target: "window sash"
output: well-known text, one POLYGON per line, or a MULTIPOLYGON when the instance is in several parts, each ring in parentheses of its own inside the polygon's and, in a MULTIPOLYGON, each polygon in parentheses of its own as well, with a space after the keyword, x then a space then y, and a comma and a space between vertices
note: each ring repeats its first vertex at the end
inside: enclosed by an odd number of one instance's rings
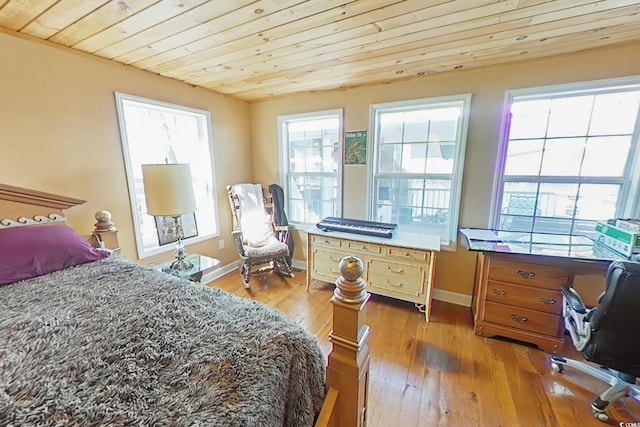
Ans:
POLYGON ((280 176, 285 198, 285 205, 288 221, 293 224, 314 224, 327 216, 341 216, 342 208, 342 110, 331 110, 317 112, 279 116, 278 121, 280 160, 280 176), (309 129, 304 128, 305 123, 317 125, 326 120, 328 124, 333 120, 337 121, 337 127, 332 126, 309 129), (292 127, 299 128, 294 132, 289 132, 292 127))
POLYGON ((195 212, 198 236, 183 240, 187 244, 202 241, 219 235, 219 227, 213 168, 213 159, 209 111, 200 110, 115 92, 126 173, 132 211, 137 250, 139 259, 175 250, 175 244, 159 245, 154 216, 147 215, 141 164, 151 163, 190 163, 197 208, 195 212), (150 122, 136 124, 131 108, 146 109, 151 112, 150 122), (166 126, 159 130, 157 121, 159 115, 167 115, 166 126), (149 147, 148 140, 153 142, 158 149, 154 150, 155 145, 149 147), (173 130, 170 125, 177 124, 173 130))
MULTIPOLYGON (((589 128, 572 134, 550 137, 546 129, 539 138, 521 136, 510 138, 513 105, 518 102, 537 100, 542 101, 628 92, 640 90, 640 77, 628 78, 510 91, 506 95, 506 106, 496 174, 492 207, 492 228, 510 227, 515 229, 542 232, 563 232, 589 234, 595 235, 595 224, 610 217, 637 217, 640 213, 637 205, 640 176, 637 165, 639 160, 638 137, 640 126, 640 107, 636 113, 633 129, 627 127, 628 133, 591 133, 589 128), (599 199, 583 205, 581 210, 577 200, 570 209, 571 200, 565 210, 557 206, 553 213, 545 212, 544 206, 550 203, 546 194, 547 200, 537 199, 537 209, 527 214, 509 214, 507 187, 517 183, 526 183, 539 189, 574 185, 575 194, 567 199, 581 199, 584 195, 582 190, 589 189, 592 196, 595 189, 601 188, 599 199), (604 142, 613 142, 619 137, 628 138, 628 148, 619 152, 624 152, 627 157, 625 162, 603 173, 594 167, 584 167, 588 144, 599 138, 612 138, 604 142), (544 150, 550 141, 561 141, 565 138, 580 140, 577 144, 585 144, 576 174, 576 165, 564 164, 562 169, 567 171, 567 175, 544 174, 543 161, 544 150), (542 141, 537 174, 506 174, 506 164, 510 143, 542 141), (607 200, 607 194, 617 193, 616 201, 607 200), (515 218, 521 223, 517 226, 508 223, 515 218), (585 211, 585 206, 591 213, 591 218, 585 211)), ((607 149, 590 161, 597 162, 610 153, 613 146, 603 146, 607 149)), ((593 114, 596 103, 591 105, 589 120, 599 120, 593 114)))
POLYGON ((368 198, 368 218, 374 221, 398 223, 398 231, 422 234, 440 234, 443 248, 455 250, 460 204, 462 175, 471 95, 463 95, 371 105, 371 125, 373 137, 373 160, 369 169, 369 181, 373 190, 368 198), (384 115, 406 114, 404 119, 394 131, 393 125, 382 130, 384 115), (424 183, 428 183, 426 188, 418 189, 401 183, 420 180, 424 183), (393 196, 391 187, 403 188, 406 194, 393 196), (389 164, 390 153, 401 159, 401 164, 389 164), (459 111, 453 126, 450 112, 454 110, 459 111))

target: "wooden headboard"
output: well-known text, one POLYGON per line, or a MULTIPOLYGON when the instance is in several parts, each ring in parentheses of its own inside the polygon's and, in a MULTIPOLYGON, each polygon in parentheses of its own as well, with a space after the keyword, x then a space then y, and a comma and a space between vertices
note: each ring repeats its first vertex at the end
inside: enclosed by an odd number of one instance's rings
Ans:
MULTIPOLYGON (((4 184, 0 184, 0 229, 5 228, 36 224, 65 223, 64 210, 84 203, 84 200, 4 184)), ((116 228, 110 220, 112 216, 106 211, 100 211, 95 215, 97 222, 94 231, 91 235, 86 237, 93 245, 99 245, 101 241, 106 248, 117 250, 119 248, 116 228)))
POLYGON ((38 223, 57 222, 65 222, 64 209, 85 203, 83 200, 13 186, 4 184, 0 184, 0 228, 38 223))

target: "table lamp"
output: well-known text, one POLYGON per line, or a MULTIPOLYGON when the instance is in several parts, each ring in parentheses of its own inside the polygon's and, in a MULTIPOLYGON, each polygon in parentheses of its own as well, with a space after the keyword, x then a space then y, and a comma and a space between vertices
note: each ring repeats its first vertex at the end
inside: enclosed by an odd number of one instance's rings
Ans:
POLYGON ((186 258, 182 240, 184 236, 181 219, 182 214, 195 212, 196 207, 189 164, 147 164, 142 166, 145 197, 148 214, 154 216, 167 216, 173 218, 176 238, 176 258, 169 268, 178 271, 189 269, 192 265, 186 258))

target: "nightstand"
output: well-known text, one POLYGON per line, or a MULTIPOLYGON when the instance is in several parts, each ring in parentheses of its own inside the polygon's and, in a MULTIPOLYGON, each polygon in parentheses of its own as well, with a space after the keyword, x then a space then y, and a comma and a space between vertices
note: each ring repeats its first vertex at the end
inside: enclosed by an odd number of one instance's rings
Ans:
POLYGON ((212 271, 219 267, 221 263, 220 260, 197 254, 188 254, 185 258, 193 264, 191 268, 180 271, 171 270, 170 265, 174 262, 174 258, 164 263, 154 264, 150 266, 155 269, 178 277, 185 278, 193 282, 200 282, 203 275, 212 271))

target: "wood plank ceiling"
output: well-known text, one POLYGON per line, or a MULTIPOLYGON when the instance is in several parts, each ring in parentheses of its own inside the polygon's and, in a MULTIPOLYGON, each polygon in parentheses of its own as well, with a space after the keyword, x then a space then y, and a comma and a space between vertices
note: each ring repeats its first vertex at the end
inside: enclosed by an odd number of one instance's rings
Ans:
POLYGON ((249 101, 293 93, 326 90, 413 78, 426 78, 433 73, 450 72, 579 51, 640 40, 640 1, 612 0, 330 0, 0 0, 0 27, 4 33, 28 35, 249 101))

